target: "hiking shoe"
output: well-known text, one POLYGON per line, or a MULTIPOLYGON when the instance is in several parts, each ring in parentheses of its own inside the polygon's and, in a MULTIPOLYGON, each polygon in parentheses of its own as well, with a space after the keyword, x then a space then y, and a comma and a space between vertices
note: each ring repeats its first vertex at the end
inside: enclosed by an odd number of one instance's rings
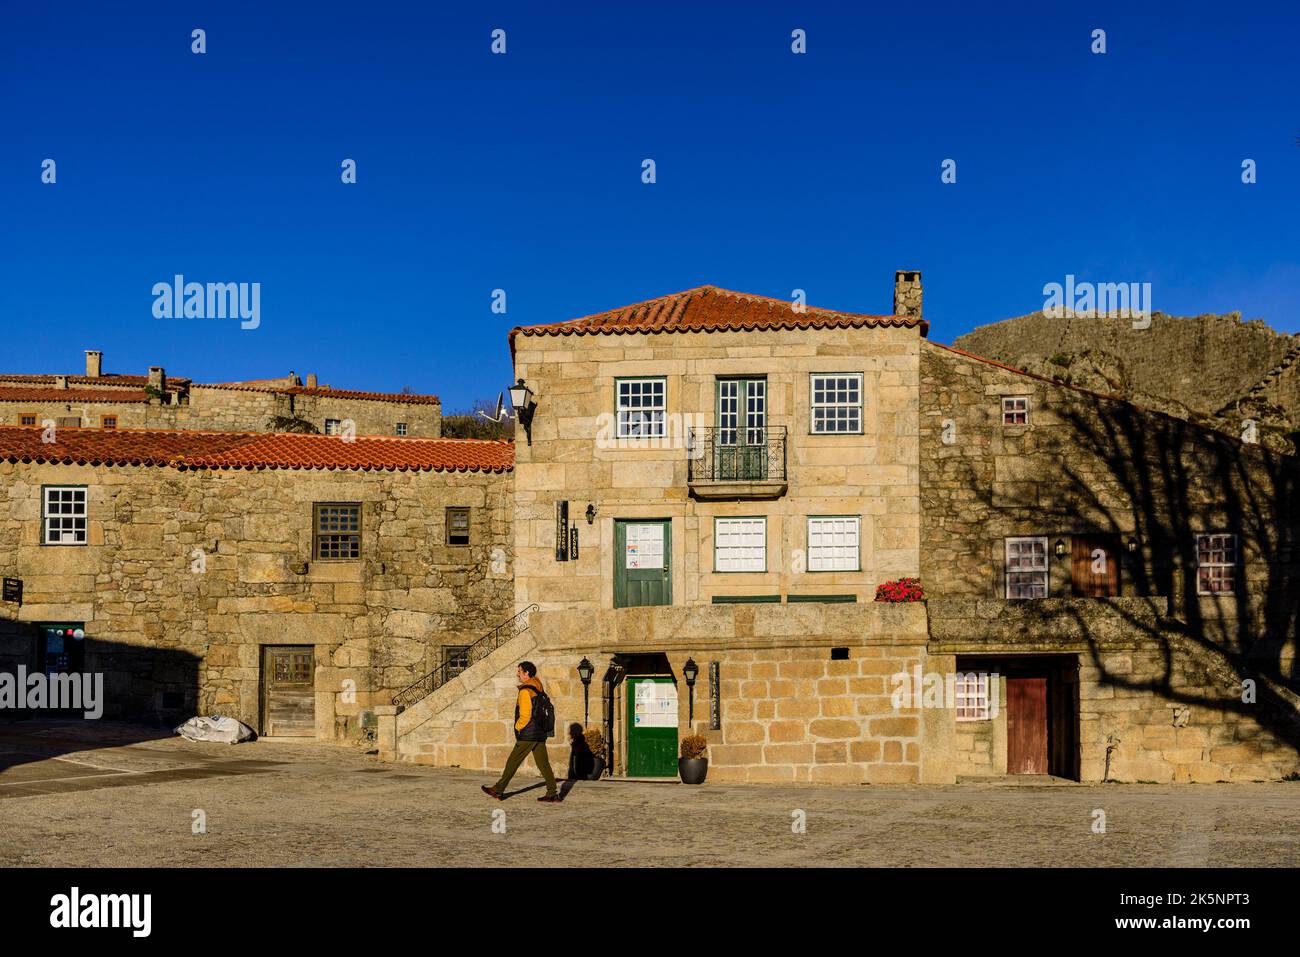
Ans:
POLYGON ((537 799, 541 803, 560 803, 562 799, 557 795, 545 795, 537 799))
POLYGON ((481 790, 487 795, 499 801, 504 800, 504 795, 493 788, 489 786, 481 786, 481 790))

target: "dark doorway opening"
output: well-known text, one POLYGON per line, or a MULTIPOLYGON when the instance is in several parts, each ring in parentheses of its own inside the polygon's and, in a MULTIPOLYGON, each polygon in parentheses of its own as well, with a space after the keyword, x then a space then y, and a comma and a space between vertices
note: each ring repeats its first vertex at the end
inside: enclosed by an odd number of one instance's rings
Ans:
POLYGON ((1075 780, 1080 779, 1078 655, 1062 655, 1029 655, 998 657, 958 657, 956 666, 958 672, 998 674, 1005 685, 1005 698, 1001 704, 1006 712, 1006 737, 1007 771, 1009 775, 1049 775, 1075 780))

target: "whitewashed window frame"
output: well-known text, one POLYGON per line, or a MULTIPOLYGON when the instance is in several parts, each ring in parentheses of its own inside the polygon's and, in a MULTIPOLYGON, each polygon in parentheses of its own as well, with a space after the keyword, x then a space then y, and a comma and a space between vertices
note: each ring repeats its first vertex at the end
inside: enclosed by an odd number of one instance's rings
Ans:
POLYGON ((714 571, 720 573, 762 573, 767 571, 767 518, 762 516, 714 517, 714 571))
POLYGON ((1207 532, 1196 534, 1194 543, 1197 557, 1197 595, 1209 597, 1231 595, 1235 592, 1237 570, 1239 562, 1238 540, 1236 533, 1207 532), (1226 586, 1205 588, 1207 577, 1210 582, 1226 586), (1207 553, 1211 560, 1202 559, 1207 553), (1215 555, 1224 556, 1214 561, 1215 555), (1209 571, 1209 576, 1205 575, 1202 571, 1209 571))
POLYGON ((808 516, 806 522, 806 546, 807 568, 808 572, 861 572, 861 516, 837 516, 808 516), (852 564, 847 563, 846 558, 850 544, 849 539, 851 534, 852 564), (843 524, 842 528, 835 528, 836 523, 843 524), (833 526, 825 531, 821 526, 833 526), (832 541, 824 541, 828 534, 832 541), (837 536, 842 540, 836 541, 837 536))
POLYGON ((88 488, 84 486, 50 485, 41 488, 41 510, 42 522, 41 541, 43 545, 60 546, 76 546, 88 544, 88 488))
POLYGON ((642 439, 661 439, 666 437, 667 421, 667 382, 664 376, 619 377, 615 382, 615 402, 616 438, 629 440, 642 439), (634 405, 629 401, 635 397, 643 399, 648 397, 653 401, 634 405), (639 425, 633 427, 633 416, 639 425), (632 393, 636 387, 642 391, 632 393), (624 387, 630 389, 625 395, 624 387))
POLYGON ((969 722, 990 720, 989 693, 988 682, 990 676, 986 673, 964 672, 958 671, 956 675, 954 701, 956 721, 969 722))
POLYGON ((1030 415, 1031 397, 1027 395, 1017 395, 1001 397, 1002 425, 1007 426, 1013 426, 1017 427, 1028 426, 1030 421, 1030 415), (1024 421, 1015 421, 1015 416, 1022 416, 1024 421))
POLYGON ((852 373, 824 373, 816 372, 809 375, 809 424, 810 434, 821 435, 863 435, 864 397, 864 374, 860 372, 852 373), (855 428, 825 428, 827 421, 834 423, 856 421, 855 428), (839 400, 838 393, 847 392, 856 387, 857 401, 839 400), (819 427, 818 411, 833 413, 829 418, 824 418, 819 427), (827 399, 826 395, 836 395, 835 399, 827 399), (837 380, 844 380, 843 389, 837 380), (819 391, 824 396, 818 401, 819 391), (847 413, 842 419, 838 413, 847 413), (819 380, 828 384, 819 385, 819 380))
MULTIPOLYGON (((1008 600, 1034 600, 1050 596, 1050 556, 1047 536, 1019 536, 1004 538, 1004 557, 1005 595, 1008 600), (1042 574, 1042 595, 1012 594, 1017 587, 1027 582, 1013 582, 1013 575, 1037 575, 1042 574), (1040 568, 1036 565, 1025 566, 1022 562, 1024 556, 1017 551, 1016 557, 1017 562, 1013 565, 1013 548, 1036 544, 1041 545, 1042 563, 1040 568)), ((1030 556, 1034 557, 1036 553, 1031 550, 1030 556)))

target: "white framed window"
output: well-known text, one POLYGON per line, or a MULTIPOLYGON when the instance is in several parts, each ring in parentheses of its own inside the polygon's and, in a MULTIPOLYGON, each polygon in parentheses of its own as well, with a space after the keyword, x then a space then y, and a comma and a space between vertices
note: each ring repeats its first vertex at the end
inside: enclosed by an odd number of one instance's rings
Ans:
POLYGON ((42 543, 49 545, 79 545, 87 543, 87 491, 86 487, 66 486, 47 486, 42 489, 42 543))
POLYGON ((766 518, 760 517, 740 518, 715 518, 714 530, 715 572, 762 572, 766 570, 766 518))
POLYGON ((813 434, 862 433, 863 379, 862 373, 836 374, 821 374, 815 373, 810 376, 810 429, 813 434))
POLYGON ((326 418, 324 424, 324 435, 337 435, 341 434, 341 420, 326 418))
POLYGON ((1237 559, 1237 542, 1235 534, 1217 533, 1196 535, 1197 565, 1197 594, 1202 595, 1214 595, 1233 592, 1237 559))
POLYGON ((617 438, 660 438, 665 436, 666 382, 665 378, 640 378, 636 379, 620 379, 616 381, 617 438))
POLYGON ((1029 396, 1004 396, 1001 401, 1002 405, 1002 425, 1027 425, 1029 416, 1029 396))
POLYGON ((809 516, 807 522, 807 566, 809 571, 860 571, 860 518, 856 516, 837 516, 819 517, 809 516))
POLYGON ((983 673, 957 672, 955 684, 955 699, 956 721, 990 720, 988 684, 989 675, 983 673))
POLYGON ((1005 539, 1006 575, 1006 598, 1011 599, 1034 599, 1046 597, 1049 583, 1048 542, 1047 537, 1016 537, 1005 539))
POLYGON ((405 422, 399 422, 395 424, 395 436, 404 437, 408 435, 408 424, 405 422))

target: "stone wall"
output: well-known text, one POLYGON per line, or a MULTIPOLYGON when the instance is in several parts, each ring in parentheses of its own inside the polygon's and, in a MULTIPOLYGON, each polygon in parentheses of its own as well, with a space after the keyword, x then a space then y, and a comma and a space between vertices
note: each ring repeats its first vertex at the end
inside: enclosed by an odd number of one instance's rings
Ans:
POLYGON ((184 691, 190 712, 231 714, 259 728, 259 648, 265 644, 315 646, 317 736, 328 740, 355 732, 358 714, 441 664, 443 646, 469 644, 512 615, 511 475, 473 473, 254 470, 190 471, 165 468, 0 463, 0 575, 24 579, 24 605, 0 605, 6 636, 0 643, 0 663, 32 662, 32 622, 85 622, 88 670, 106 672, 111 716, 155 716, 161 690, 184 691), (354 563, 312 560, 313 502, 362 502, 363 559, 354 563), (41 486, 48 484, 86 485, 89 490, 88 545, 41 546, 41 486), (470 507, 471 545, 445 544, 445 508, 470 507))
POLYGON ((5 388, 0 385, 0 425, 20 425, 22 415, 36 414, 38 422, 79 416, 82 427, 101 428, 103 416, 117 416, 117 428, 154 429, 198 429, 216 431, 267 431, 272 417, 303 418, 324 433, 326 418, 352 422, 356 435, 396 435, 396 423, 406 423, 409 437, 436 438, 441 436, 441 406, 437 403, 402 402, 346 397, 284 394, 262 389, 239 389, 192 385, 187 400, 179 404, 165 404, 155 401, 114 402, 110 401, 55 401, 33 402, 5 399, 5 388))
MULTIPOLYGON (((1016 601, 929 600, 930 653, 1023 662, 1037 655, 1070 655, 1077 660, 1080 779, 1090 781, 1208 782, 1276 779, 1300 769, 1300 730, 1295 697, 1262 674, 1254 674, 1254 694, 1244 694, 1243 676, 1225 654, 1190 639, 1183 623, 1169 617, 1165 599, 1116 599, 1016 601)), ((1007 729, 1005 712, 993 721, 957 722, 956 774, 971 776, 1003 775, 1007 770, 1007 729)), ((1000 702, 1007 701, 1003 674, 1000 702)))
MULTIPOLYGON (((583 688, 575 668, 584 656, 598 666, 591 688, 591 727, 601 726, 601 677, 611 656, 662 652, 679 687, 679 738, 689 732, 689 690, 681 677, 684 661, 693 657, 702 670, 695 689, 695 728, 709 740, 710 780, 821 783, 906 783, 951 781, 952 712, 893 707, 893 675, 918 667, 951 667, 951 660, 926 658, 924 607, 871 604, 860 606, 733 606, 617 609, 586 613, 565 610, 533 613, 529 630, 426 700, 397 716, 388 755, 402 761, 496 771, 513 746, 514 669, 520 660, 531 659, 556 707, 558 736, 549 746, 554 767, 566 768, 569 754, 564 728, 584 718, 583 688), (719 661, 721 730, 710 730, 708 662, 719 661), (846 647, 848 658, 832 661, 831 648, 846 647)), ((618 716, 616 771, 626 766, 625 701, 621 689, 614 703, 618 716)))
POLYGON ((518 443, 516 469, 517 604, 539 601, 544 608, 612 608, 615 519, 672 519, 672 604, 694 605, 733 595, 850 594, 869 602, 879 581, 917 574, 920 517, 917 481, 918 330, 896 328, 839 329, 575 336, 559 338, 521 335, 516 338, 515 370, 539 396, 530 445, 518 443), (687 430, 713 426, 718 376, 766 375, 769 426, 787 428, 787 491, 770 500, 705 501, 692 497, 688 484, 687 430), (809 372, 861 372, 864 377, 863 435, 811 435, 809 425, 809 372), (612 440, 617 377, 665 377, 670 440, 612 440), (850 572, 806 571, 808 515, 854 515, 861 517, 861 570, 850 572), (717 516, 767 517, 767 571, 715 573, 712 524, 717 516), (571 519, 579 525, 582 547, 578 561, 555 562, 555 502, 569 500, 571 519), (598 511, 594 527, 581 517, 590 502, 598 511))

